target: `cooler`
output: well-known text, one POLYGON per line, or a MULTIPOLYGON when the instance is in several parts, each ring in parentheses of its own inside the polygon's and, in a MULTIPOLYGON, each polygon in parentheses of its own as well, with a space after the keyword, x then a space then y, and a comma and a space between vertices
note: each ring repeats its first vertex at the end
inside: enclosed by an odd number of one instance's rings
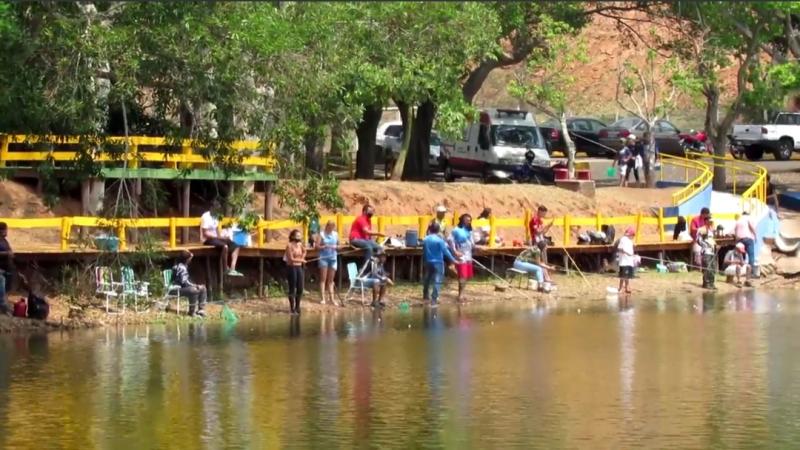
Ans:
POLYGON ((554 170, 553 168, 554 175, 554 179, 557 180, 566 180, 569 178, 568 169, 564 168, 555 168, 554 170))
POLYGON ((592 178, 591 174, 591 170, 583 169, 579 170, 576 170, 576 178, 579 180, 591 180, 592 178))
POLYGON ((419 240, 418 231, 416 230, 407 230, 406 232, 405 239, 405 243, 406 247, 415 247, 419 245, 419 240))

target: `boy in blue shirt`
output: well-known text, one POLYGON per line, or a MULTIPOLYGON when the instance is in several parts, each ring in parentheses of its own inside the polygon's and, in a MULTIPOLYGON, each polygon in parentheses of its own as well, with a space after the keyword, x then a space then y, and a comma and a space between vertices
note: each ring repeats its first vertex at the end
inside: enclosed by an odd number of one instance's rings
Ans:
POLYGON ((444 276, 445 264, 445 260, 450 263, 454 263, 455 259, 445 242, 439 234, 440 229, 438 223, 432 223, 430 227, 431 234, 425 237, 423 241, 423 259, 426 271, 423 289, 423 300, 430 300, 431 307, 438 307, 438 301, 439 293, 444 276), (433 291, 431 296, 428 295, 431 287, 433 283, 433 291))

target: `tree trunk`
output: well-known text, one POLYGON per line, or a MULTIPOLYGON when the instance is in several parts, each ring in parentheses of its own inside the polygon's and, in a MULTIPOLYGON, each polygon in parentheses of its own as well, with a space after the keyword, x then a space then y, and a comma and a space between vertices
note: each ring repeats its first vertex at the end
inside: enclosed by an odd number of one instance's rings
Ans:
POLYGON ((406 159, 403 168, 403 180, 410 181, 428 181, 430 173, 429 165, 430 145, 430 137, 436 112, 436 106, 432 101, 428 100, 419 105, 411 130, 411 137, 406 159))
MULTIPOLYGON (((715 156, 724 156, 727 148, 727 128, 723 128, 718 121, 719 107, 719 89, 714 85, 710 85, 705 88, 704 93, 707 101, 706 105, 705 120, 705 129, 712 144, 715 156)), ((724 191, 727 187, 726 173, 725 166, 714 166, 712 189, 718 191, 724 191)))
POLYGON ((655 161, 656 153, 655 155, 656 141, 654 133, 649 132, 647 146, 644 150, 644 154, 642 155, 643 161, 643 165, 646 187, 649 188, 656 188, 656 179, 654 171, 656 160, 655 161))
POLYGON ((462 88, 462 93, 466 102, 471 104, 474 98, 487 78, 491 71, 500 65, 500 63, 496 61, 483 61, 480 65, 470 72, 462 88))
POLYGON ((356 159, 356 179, 374 179, 375 155, 375 139, 377 130, 382 114, 382 109, 380 105, 368 105, 364 110, 361 122, 359 124, 356 131, 358 139, 358 147, 356 159))
POLYGON ((561 112, 559 119, 560 127, 560 131, 564 139, 567 150, 568 169, 569 179, 575 179, 575 169, 576 147, 569 134, 566 117, 566 112, 561 112))
MULTIPOLYGON (((406 131, 403 135, 403 143, 397 160, 392 169, 391 178, 393 180, 402 180, 402 174, 411 140, 412 134, 406 131)), ((404 131, 405 130, 413 129, 414 119, 413 109, 410 105, 403 102, 396 102, 401 110, 401 118, 403 122, 404 131)))
POLYGON ((305 164, 306 168, 315 172, 321 173, 323 168, 323 154, 322 149, 323 147, 324 135, 318 127, 314 127, 304 136, 305 158, 305 164))

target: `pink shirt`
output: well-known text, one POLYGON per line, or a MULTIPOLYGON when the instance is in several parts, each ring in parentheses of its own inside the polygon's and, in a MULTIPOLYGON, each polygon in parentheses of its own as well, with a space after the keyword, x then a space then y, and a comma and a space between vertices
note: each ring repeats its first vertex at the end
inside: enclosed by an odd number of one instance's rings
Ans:
POLYGON ((755 228, 749 215, 742 215, 737 221, 735 225, 735 235, 736 239, 756 239, 755 235, 753 231, 755 228))

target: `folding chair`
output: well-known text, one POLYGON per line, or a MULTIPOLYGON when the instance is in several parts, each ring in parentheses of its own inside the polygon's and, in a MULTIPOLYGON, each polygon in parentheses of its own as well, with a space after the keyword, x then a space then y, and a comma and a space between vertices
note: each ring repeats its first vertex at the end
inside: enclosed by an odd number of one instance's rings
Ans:
POLYGON ((359 271, 355 262, 351 262, 347 264, 348 277, 350 282, 350 285, 344 300, 346 302, 349 298, 352 291, 356 289, 360 289, 362 306, 365 304, 364 291, 366 287, 365 283, 367 279, 365 275, 369 262, 365 263, 361 270, 359 271))
MULTIPOLYGON (((117 290, 119 283, 114 282, 113 278, 113 274, 110 268, 106 266, 96 266, 95 269, 96 293, 105 297, 105 304, 106 314, 110 313, 109 307, 110 299, 112 298, 119 299, 119 293, 117 290)), ((123 312, 124 310, 124 303, 123 305, 123 312)))
POLYGON ((180 313, 180 286, 173 283, 173 269, 166 269, 162 271, 162 277, 164 288, 164 294, 161 300, 157 302, 157 306, 159 309, 166 310, 171 299, 175 299, 176 309, 176 313, 180 313))
POLYGON ((134 272, 132 268, 124 265, 121 272, 121 297, 123 305, 123 313, 128 297, 133 297, 134 311, 138 313, 138 302, 139 298, 144 298, 145 300, 149 300, 149 283, 146 282, 136 281, 134 272))
POLYGON ((513 286, 513 282, 516 278, 517 282, 517 287, 521 289, 523 281, 527 283, 530 277, 528 273, 526 272, 512 267, 507 269, 505 274, 506 276, 506 282, 510 285, 508 286, 513 286))

